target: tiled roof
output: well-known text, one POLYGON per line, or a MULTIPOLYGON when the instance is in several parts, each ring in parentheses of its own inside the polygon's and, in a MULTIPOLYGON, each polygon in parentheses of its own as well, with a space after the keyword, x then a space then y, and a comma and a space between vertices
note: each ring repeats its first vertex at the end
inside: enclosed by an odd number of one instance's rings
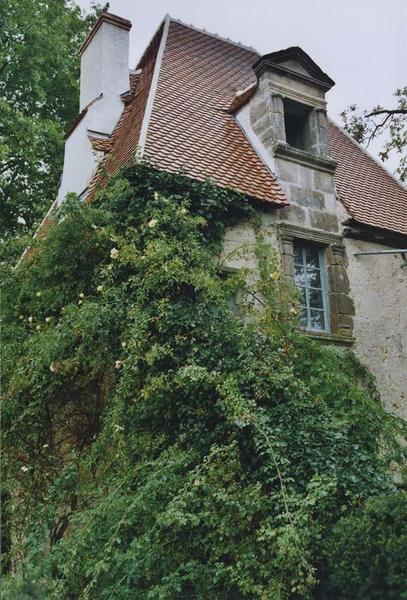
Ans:
MULTIPOLYGON (((171 20, 169 26, 161 63, 151 116, 148 124, 143 155, 154 167, 172 172, 182 172, 189 176, 201 180, 212 178, 218 185, 238 190, 253 198, 281 205, 287 203, 284 194, 276 180, 254 150, 229 110, 237 91, 257 81, 250 65, 259 57, 254 51, 171 20)), ((105 159, 90 187, 91 194, 98 185, 104 182, 106 170, 110 175, 129 162, 136 153, 157 53, 157 46, 162 34, 162 29, 155 39, 155 49, 137 66, 143 69, 134 91, 133 100, 127 105, 113 136, 113 150, 105 159)))
POLYGON ((228 111, 237 91, 256 81, 251 66, 258 56, 252 51, 205 34, 177 22, 171 21, 145 147, 145 155, 154 165, 172 172, 184 171, 189 175, 198 179, 212 178, 220 185, 237 189, 252 197, 277 203, 285 203, 285 197, 276 181, 254 150, 232 115, 228 111))
MULTIPOLYGON (((287 201, 276 179, 256 153, 234 118, 232 110, 246 102, 255 89, 256 77, 252 68, 259 56, 254 50, 196 29, 167 17, 140 61, 136 74, 131 76, 131 93, 123 98, 125 109, 111 139, 112 150, 106 154, 89 188, 90 195, 113 174, 133 160, 142 141, 145 159, 158 168, 172 172, 183 172, 187 175, 202 180, 210 177, 220 186, 236 189, 253 198, 277 205, 285 205, 287 201)), ((339 196, 351 217, 361 223, 407 235, 407 190, 332 122, 330 126, 331 149, 333 157, 338 163, 335 179, 339 196)))
POLYGON ((357 143, 334 124, 330 121, 330 132, 331 152, 333 157, 338 163, 335 175, 335 182, 340 199, 353 219, 364 224, 400 233, 407 235, 407 189, 403 186, 362 149, 357 143))

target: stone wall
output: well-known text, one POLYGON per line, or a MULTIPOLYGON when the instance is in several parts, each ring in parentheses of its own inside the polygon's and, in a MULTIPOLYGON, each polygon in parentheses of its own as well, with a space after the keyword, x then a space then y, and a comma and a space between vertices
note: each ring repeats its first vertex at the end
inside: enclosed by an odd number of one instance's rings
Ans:
POLYGON ((352 295, 355 305, 354 330, 355 341, 354 350, 363 363, 367 365, 377 378, 377 383, 384 403, 389 410, 407 418, 407 267, 402 267, 403 262, 400 254, 392 255, 354 256, 359 252, 389 250, 389 247, 369 242, 344 238, 349 259, 348 272, 352 295))
MULTIPOLYGON (((264 72, 259 76, 258 87, 248 106, 237 116, 238 122, 272 174, 276 176, 290 203, 289 207, 263 212, 262 221, 270 243, 279 249, 283 269, 290 282, 294 280, 293 245, 298 239, 323 248, 328 278, 328 288, 330 332, 309 333, 324 342, 338 344, 353 349, 374 374, 384 403, 388 409, 407 418, 407 268, 401 268, 402 260, 400 255, 357 257, 356 252, 390 248, 376 244, 344 237, 343 223, 350 218, 337 197, 334 181, 335 163, 329 155, 326 126, 325 94, 309 82, 301 82, 296 78, 273 72, 264 72), (307 105, 310 112, 309 129, 313 143, 298 148, 287 145, 284 116, 284 98, 307 105)), ((253 240, 253 234, 247 227, 228 232, 224 245, 229 251, 253 240)), ((253 257, 235 259, 235 269, 241 266, 256 267, 253 257)))

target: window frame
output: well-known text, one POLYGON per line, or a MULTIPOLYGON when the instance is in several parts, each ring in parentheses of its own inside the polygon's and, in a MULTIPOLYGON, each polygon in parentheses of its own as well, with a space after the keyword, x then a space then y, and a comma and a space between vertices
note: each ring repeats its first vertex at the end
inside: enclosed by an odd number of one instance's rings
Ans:
POLYGON ((317 339, 323 343, 332 343, 348 347, 354 344, 353 329, 354 304, 350 295, 349 284, 346 272, 348 263, 344 244, 341 234, 313 230, 297 225, 282 222, 278 227, 278 236, 281 254, 282 267, 288 284, 294 288, 295 284, 294 255, 294 243, 313 245, 323 250, 325 263, 325 272, 327 276, 327 282, 329 321, 329 331, 320 331, 301 329, 306 335, 317 339))
POLYGON ((305 291, 306 301, 306 306, 301 305, 301 309, 306 308, 307 325, 302 328, 309 332, 318 333, 331 333, 331 327, 328 276, 327 271, 324 248, 315 244, 310 243, 305 240, 295 240, 293 244, 294 256, 294 271, 296 266, 300 266, 304 270, 305 286, 299 286, 295 280, 295 274, 294 277, 295 284, 298 290, 303 287, 305 291), (307 278, 309 269, 306 256, 306 249, 315 250, 318 254, 318 267, 314 267, 319 271, 321 287, 314 287, 308 284, 307 278), (317 310, 323 314, 324 320, 324 327, 319 329, 312 327, 311 320, 311 310, 317 310), (322 308, 312 308, 310 301, 310 290, 314 289, 321 292, 322 308), (301 256, 302 260, 301 264, 295 261, 295 248, 301 249, 301 256))

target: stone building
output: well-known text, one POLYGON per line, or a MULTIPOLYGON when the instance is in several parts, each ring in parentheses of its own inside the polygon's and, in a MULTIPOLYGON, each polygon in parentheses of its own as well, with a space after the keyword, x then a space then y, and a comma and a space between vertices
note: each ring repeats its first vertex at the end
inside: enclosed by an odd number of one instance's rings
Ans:
MULTIPOLYGON (((301 327, 324 343, 334 343, 352 349, 374 371, 383 400, 389 409, 407 416, 407 258, 400 250, 407 250, 407 190, 326 116, 326 94, 335 83, 299 46, 261 56, 254 50, 166 17, 151 41, 135 70, 127 69, 130 22, 106 12, 102 14, 80 49, 81 59, 80 112, 67 135, 64 168, 58 197, 53 206, 59 205, 70 191, 89 201, 99 186, 138 155, 158 168, 172 172, 182 172, 199 180, 211 178, 217 185, 242 191, 257 207, 269 242, 279 249, 285 274, 300 288, 302 300, 301 327)), ((225 251, 254 238, 249 225, 229 231, 225 240, 225 251)))

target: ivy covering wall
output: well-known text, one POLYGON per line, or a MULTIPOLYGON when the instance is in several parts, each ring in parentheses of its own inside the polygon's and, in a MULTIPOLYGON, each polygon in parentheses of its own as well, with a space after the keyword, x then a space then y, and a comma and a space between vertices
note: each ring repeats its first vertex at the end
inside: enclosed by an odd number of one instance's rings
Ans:
POLYGON ((31 254, 14 269, 2 266, 3 366, 3 481, 5 500, 3 598, 135 599, 362 598, 365 589, 375 590, 370 598, 403 598, 402 557, 393 552, 391 565, 376 582, 374 569, 365 575, 363 560, 350 588, 346 583, 353 550, 356 557, 371 533, 381 525, 379 511, 372 510, 370 502, 390 504, 385 541, 375 549, 378 557, 388 556, 388 546, 406 539, 406 498, 394 485, 389 466, 403 462, 403 424, 383 410, 371 376, 349 351, 319 345, 297 331, 297 295, 284 284, 276 252, 263 240, 256 215, 248 200, 239 194, 139 165, 120 174, 90 207, 71 198, 46 236, 35 241, 31 254), (249 220, 258 233, 255 246, 242 250, 256 254, 259 274, 223 272, 220 255, 225 228, 249 220), (356 519, 360 533, 348 543, 348 560, 340 548, 350 519, 356 519), (242 300, 239 312, 231 310, 231 298, 238 292, 242 300))

